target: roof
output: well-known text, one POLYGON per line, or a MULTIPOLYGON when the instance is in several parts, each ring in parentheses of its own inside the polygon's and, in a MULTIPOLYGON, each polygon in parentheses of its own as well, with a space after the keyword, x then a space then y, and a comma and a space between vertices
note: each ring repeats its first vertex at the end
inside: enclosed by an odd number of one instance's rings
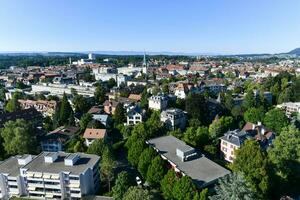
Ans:
POLYGON ((230 173, 230 171, 226 169, 214 162, 207 158, 202 154, 198 152, 198 156, 193 159, 183 162, 181 160, 176 154, 176 149, 179 149, 183 151, 193 149, 191 147, 175 137, 169 135, 148 140, 147 143, 157 149, 161 155, 167 158, 170 162, 175 164, 177 169, 178 169, 183 173, 188 176, 192 178, 195 183, 200 187, 206 187, 206 186, 214 183, 217 179, 222 177, 230 173))
POLYGON ((106 196, 102 196, 88 195, 90 196, 85 196, 81 198, 84 200, 112 200, 115 198, 106 196))
POLYGON ((44 158, 44 156, 48 154, 48 152, 43 152, 37 156, 30 162, 26 165, 23 167, 25 168, 30 172, 38 172, 55 173, 65 172, 69 172, 74 175, 79 175, 84 172, 87 168, 91 168, 95 166, 98 162, 100 158, 99 156, 93 154, 75 153, 80 157, 79 160, 72 166, 66 166, 64 162, 64 159, 73 154, 62 152, 58 152, 58 158, 52 163, 45 163, 44 158))
POLYGON ((141 99, 141 95, 135 94, 130 94, 128 98, 129 99, 137 101, 140 101, 141 99))
POLYGON ((84 133, 83 138, 96 139, 100 139, 105 137, 106 135, 106 129, 97 129, 87 128, 84 133))
POLYGON ((235 131, 228 131, 228 132, 224 134, 224 136, 219 139, 221 139, 226 141, 237 146, 241 146, 244 142, 244 141, 250 137, 250 136, 247 132, 243 131, 233 130, 235 131))
POLYGON ((97 114, 101 113, 102 109, 97 106, 94 106, 90 108, 88 112, 88 113, 93 114, 97 114))
POLYGON ((19 165, 18 163, 18 159, 24 157, 19 155, 17 156, 13 156, 5 160, 0 163, 0 173, 5 174, 9 174, 7 175, 15 177, 18 176, 20 173, 20 168, 24 165, 19 165))

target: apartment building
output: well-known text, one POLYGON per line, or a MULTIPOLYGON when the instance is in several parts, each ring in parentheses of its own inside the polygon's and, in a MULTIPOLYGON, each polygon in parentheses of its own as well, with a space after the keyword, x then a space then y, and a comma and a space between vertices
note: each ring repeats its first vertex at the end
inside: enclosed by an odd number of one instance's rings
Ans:
POLYGON ((180 109, 174 108, 172 109, 168 109, 161 112, 160 120, 165 124, 167 128, 171 130, 175 130, 177 128, 184 129, 186 125, 186 113, 180 109))
POLYGON ((7 199, 13 196, 24 196, 37 199, 82 199, 83 196, 95 194, 99 187, 99 156, 89 154, 77 153, 72 154, 61 152, 43 152, 36 156, 28 155, 11 157, 0 164, 0 179, 1 199, 7 199))
POLYGON ((157 95, 155 96, 151 96, 148 100, 149 108, 155 110, 163 110, 167 108, 168 102, 168 98, 165 96, 161 95, 157 95))
POLYGON ((134 106, 132 107, 127 109, 127 120, 126 124, 127 126, 132 125, 134 125, 143 121, 144 112, 142 110, 139 106, 134 106))
POLYGON ((280 108, 285 111, 286 116, 290 118, 292 115, 294 113, 298 115, 300 115, 300 102, 285 102, 287 103, 283 103, 279 105, 276 106, 279 108, 280 108))

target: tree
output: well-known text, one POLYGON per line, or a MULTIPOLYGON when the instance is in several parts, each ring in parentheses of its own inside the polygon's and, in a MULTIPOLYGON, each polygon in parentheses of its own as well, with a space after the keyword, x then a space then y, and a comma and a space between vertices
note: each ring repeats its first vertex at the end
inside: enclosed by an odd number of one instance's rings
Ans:
POLYGON ((241 174, 234 173, 219 179, 218 183, 219 184, 215 187, 216 195, 209 197, 210 200, 253 200, 257 199, 254 192, 241 174))
POLYGON ((245 96, 243 103, 243 107, 247 110, 248 109, 256 106, 256 100, 254 96, 254 94, 252 90, 251 91, 249 90, 245 96))
POLYGON ((206 188, 204 189, 200 192, 200 198, 197 199, 201 200, 208 200, 208 189, 206 188))
POLYGON ((197 128, 191 127, 190 126, 184 134, 184 141, 193 146, 202 148, 208 143, 209 139, 209 135, 208 128, 204 126, 201 126, 197 128))
POLYGON ((92 115, 90 113, 86 113, 80 118, 80 122, 79 123, 81 131, 84 131, 87 127, 88 123, 93 119, 92 115))
POLYGON ((86 151, 86 147, 83 141, 82 140, 78 140, 80 141, 77 141, 73 148, 73 151, 76 152, 85 152, 86 151))
POLYGON ((121 123, 125 122, 126 119, 125 114, 125 110, 122 103, 119 103, 116 107, 113 118, 114 118, 114 119, 117 125, 118 124, 123 124, 121 123))
POLYGON ((34 129, 30 123, 22 119, 18 119, 15 121, 9 121, 4 124, 4 128, 1 129, 1 135, 4 141, 3 145, 6 152, 11 155, 36 153, 37 141, 34 129))
POLYGON ((294 125, 290 125, 290 126, 283 128, 279 136, 276 137, 273 143, 273 145, 268 151, 269 158, 271 162, 275 168, 275 170, 285 184, 279 183, 277 188, 281 190, 284 194, 297 195, 297 192, 299 192, 300 184, 300 130, 295 127, 294 125))
POLYGON ((277 108, 276 108, 267 112, 264 119, 264 123, 266 127, 274 131, 279 135, 281 131, 282 127, 286 127, 288 124, 288 119, 285 115, 283 111, 277 108))
POLYGON ((132 181, 130 181, 130 177, 128 173, 124 171, 123 171, 119 173, 115 182, 115 184, 113 188, 112 187, 113 198, 116 200, 122 200, 124 195, 130 186, 132 186, 132 181))
POLYGON ((100 170, 101 179, 106 181, 108 186, 109 191, 110 193, 111 187, 111 181, 113 180, 114 174, 114 170, 116 166, 116 162, 113 160, 113 156, 110 150, 106 147, 103 152, 101 161, 100 170))
POLYGON ((102 155, 104 151, 107 146, 103 139, 98 139, 94 141, 93 141, 88 148, 87 151, 88 154, 94 154, 99 156, 103 156, 102 155))
POLYGON ((148 106, 148 99, 150 96, 148 92, 147 93, 147 88, 145 88, 142 93, 141 98, 140 104, 141 108, 147 108, 148 106))
POLYGON ((153 200, 155 199, 153 195, 147 190, 140 188, 136 186, 131 186, 127 191, 124 196, 123 199, 124 200, 153 200))
POLYGON ((244 114, 244 120, 247 122, 255 123, 256 124, 258 122, 262 122, 264 118, 264 109, 261 107, 257 108, 249 108, 244 114))
POLYGON ((74 114, 71 106, 69 102, 65 93, 64 93, 58 112, 58 121, 59 125, 69 125, 73 123, 74 123, 74 114))
POLYGON ((157 154, 153 148, 147 147, 149 148, 143 149, 145 150, 141 153, 138 164, 138 170, 144 178, 145 177, 147 176, 147 172, 149 167, 150 166, 152 161, 155 157, 157 154))
POLYGON ((19 89, 24 89, 29 86, 25 85, 22 81, 17 81, 16 84, 16 88, 19 89))
POLYGON ((19 103, 17 98, 13 97, 13 98, 9 100, 5 108, 6 111, 8 112, 12 112, 16 111, 20 109, 20 103, 19 103))
POLYGON ((110 78, 107 83, 108 88, 110 89, 117 85, 115 79, 114 78, 110 78))
POLYGON ((237 120, 241 115, 242 117, 242 107, 240 106, 234 106, 231 111, 232 116, 237 120))
POLYGON ((146 147, 146 145, 144 141, 141 141, 139 140, 135 142, 133 146, 132 144, 128 151, 128 160, 133 166, 137 166, 139 161, 139 158, 141 154, 146 147))
POLYGON ((169 200, 173 200, 173 193, 172 193, 174 186, 178 180, 178 178, 174 170, 170 169, 161 181, 161 188, 162 194, 164 198, 164 199, 169 200))
POLYGON ((169 92, 169 88, 168 84, 163 84, 162 87, 162 92, 166 94, 170 93, 169 92))
POLYGON ((236 157, 233 163, 232 168, 234 172, 242 173, 247 181, 250 185, 252 189, 257 195, 261 197, 265 197, 269 189, 269 176, 267 166, 268 168, 267 158, 265 154, 261 149, 257 141, 251 140, 246 140, 244 144, 241 148, 236 151, 236 157))
POLYGON ((218 118, 214 119, 214 120, 209 127, 209 130, 210 138, 214 140, 221 136, 224 133, 232 128, 233 128, 234 122, 232 117, 228 116, 222 116, 219 120, 218 118))
POLYGON ((188 200, 193 199, 194 194, 196 191, 195 185, 193 183, 190 177, 186 176, 184 176, 180 178, 175 184, 172 192, 174 199, 179 200, 188 200))
POLYGON ((291 87, 287 87, 289 88, 284 89, 280 94, 278 97, 278 104, 286 102, 288 102, 292 101, 294 96, 293 91, 291 87))
POLYGON ((147 173, 147 177, 146 179, 149 184, 154 186, 158 186, 160 182, 163 178, 166 173, 166 163, 160 156, 156 156, 152 161, 151 164, 148 169, 147 173))
POLYGON ((206 114, 205 103, 205 99, 202 94, 197 94, 191 93, 191 95, 190 93, 186 99, 186 110, 188 114, 191 118, 193 118, 197 119, 202 122, 205 120, 206 114))
POLYGON ((96 87, 94 95, 95 99, 95 100, 98 104, 102 104, 105 100, 105 91, 104 87, 100 84, 96 87))
POLYGON ((90 107, 90 105, 88 101, 81 95, 75 95, 73 99, 73 103, 75 110, 76 113, 83 113, 87 112, 90 107))

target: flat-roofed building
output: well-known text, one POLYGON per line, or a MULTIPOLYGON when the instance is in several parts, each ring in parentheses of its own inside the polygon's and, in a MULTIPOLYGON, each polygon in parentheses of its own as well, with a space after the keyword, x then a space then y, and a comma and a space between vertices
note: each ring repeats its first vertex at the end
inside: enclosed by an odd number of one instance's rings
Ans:
POLYGON ((180 173, 184 176, 189 176, 198 187, 203 188, 211 185, 217 182, 218 179, 230 173, 230 171, 226 169, 214 162, 207 158, 197 150, 186 144, 182 141, 173 136, 169 135, 170 136, 164 136, 148 140, 147 143, 152 147, 160 154, 162 158, 168 161, 171 166, 176 172, 180 173))
POLYGON ((18 156, 9 158, 0 164, 0 186, 2 198, 17 196, 26 196, 31 198, 44 199, 82 199, 83 196, 95 194, 99 187, 99 156, 90 154, 78 153, 50 152, 43 152, 36 156, 27 155, 20 157, 18 156))

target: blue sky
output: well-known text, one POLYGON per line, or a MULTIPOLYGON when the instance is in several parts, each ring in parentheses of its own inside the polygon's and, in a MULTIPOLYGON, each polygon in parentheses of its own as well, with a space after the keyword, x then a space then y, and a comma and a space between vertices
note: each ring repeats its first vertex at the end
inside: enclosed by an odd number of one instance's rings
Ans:
POLYGON ((211 53, 268 53, 285 52, 300 46, 300 0, 295 0, 0 0, 0 51, 112 51, 161 51, 211 53))

